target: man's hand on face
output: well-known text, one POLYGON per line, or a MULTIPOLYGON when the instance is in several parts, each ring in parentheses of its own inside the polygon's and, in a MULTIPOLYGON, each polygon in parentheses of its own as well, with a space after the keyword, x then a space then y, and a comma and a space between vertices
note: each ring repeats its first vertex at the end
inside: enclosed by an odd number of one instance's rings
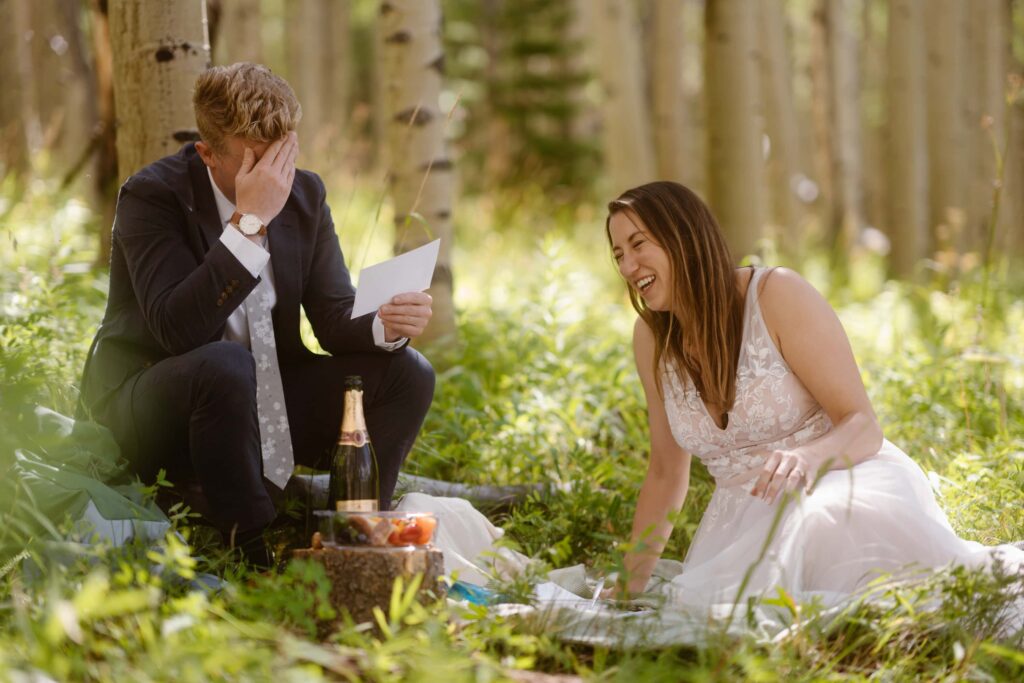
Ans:
POLYGON ((253 148, 246 146, 242 163, 235 180, 236 207, 239 212, 257 215, 265 226, 269 224, 281 211, 290 193, 295 173, 295 164, 298 152, 298 140, 296 132, 291 132, 286 136, 270 144, 257 162, 253 148))
POLYGON ((432 315, 432 297, 424 292, 410 292, 397 295, 387 304, 380 307, 378 314, 385 330, 385 341, 391 342, 403 337, 414 338, 422 334, 432 315))

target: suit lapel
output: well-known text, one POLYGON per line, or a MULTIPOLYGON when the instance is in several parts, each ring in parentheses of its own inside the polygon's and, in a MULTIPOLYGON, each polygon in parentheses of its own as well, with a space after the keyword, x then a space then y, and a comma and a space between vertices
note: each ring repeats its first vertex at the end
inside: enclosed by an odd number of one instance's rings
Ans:
POLYGON ((270 265, 273 270, 274 286, 278 304, 275 308, 276 311, 283 310, 282 303, 289 307, 297 308, 300 298, 301 279, 297 216, 293 210, 286 208, 268 225, 268 245, 271 256, 270 265))
POLYGON ((204 254, 220 239, 223 229, 206 166, 197 152, 193 152, 193 156, 189 163, 189 171, 193 202, 189 216, 190 222, 200 230, 204 244, 204 254))

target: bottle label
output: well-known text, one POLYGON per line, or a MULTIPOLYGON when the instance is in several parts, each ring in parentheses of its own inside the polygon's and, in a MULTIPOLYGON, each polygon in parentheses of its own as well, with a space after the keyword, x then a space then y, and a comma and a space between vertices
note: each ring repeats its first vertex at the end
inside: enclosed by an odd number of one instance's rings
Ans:
POLYGON ((340 500, 336 501, 336 510, 344 512, 370 512, 377 511, 377 500, 369 499, 362 499, 360 500, 340 500))
POLYGON ((342 445, 348 445, 358 447, 365 445, 368 441, 367 432, 363 430, 356 429, 351 431, 342 431, 339 437, 338 443, 342 445))

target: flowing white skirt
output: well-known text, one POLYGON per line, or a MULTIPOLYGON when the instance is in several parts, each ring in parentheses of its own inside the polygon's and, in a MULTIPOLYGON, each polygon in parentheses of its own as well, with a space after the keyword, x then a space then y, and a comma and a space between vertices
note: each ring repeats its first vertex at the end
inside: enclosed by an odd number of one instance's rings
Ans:
POLYGON ((877 455, 851 468, 830 471, 821 477, 811 493, 770 505, 737 487, 716 489, 701 522, 679 575, 673 579, 668 589, 671 602, 687 607, 711 607, 745 603, 750 597, 777 597, 780 588, 798 603, 817 598, 829 605, 863 590, 872 580, 886 574, 897 578, 951 565, 990 566, 998 557, 1009 570, 1024 568, 1024 550, 1008 545, 991 547, 959 538, 937 503, 925 474, 913 460, 887 440, 877 455))
MULTIPOLYGON (((704 642, 711 631, 749 631, 766 640, 786 631, 795 620, 781 604, 817 604, 836 608, 862 596, 867 585, 883 575, 903 580, 959 564, 982 569, 998 562, 1007 572, 1024 573, 1024 551, 1011 545, 989 546, 959 538, 943 513, 921 468, 896 446, 886 440, 878 455, 852 468, 832 471, 822 476, 811 493, 769 505, 737 486, 716 489, 683 563, 661 560, 647 591, 666 602, 661 609, 626 613, 592 599, 595 581, 586 577, 582 566, 553 571, 548 582, 537 587, 533 606, 499 606, 505 613, 515 614, 564 639, 613 646, 654 646, 704 642)), ((465 501, 411 494, 399 505, 403 509, 435 512, 441 521, 436 543, 445 554, 448 571, 458 569, 463 580, 483 585, 489 577, 514 575, 525 567, 529 558, 492 545, 502 533, 465 501)), ((1011 629, 1021 628, 1024 605, 1009 605, 1011 629)))

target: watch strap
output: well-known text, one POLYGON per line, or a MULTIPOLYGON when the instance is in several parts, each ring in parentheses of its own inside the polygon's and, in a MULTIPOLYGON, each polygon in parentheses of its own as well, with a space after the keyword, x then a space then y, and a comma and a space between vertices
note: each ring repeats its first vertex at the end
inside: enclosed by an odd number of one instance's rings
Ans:
MULTIPOLYGON (((241 230, 240 223, 243 213, 236 210, 229 219, 229 223, 245 236, 245 232, 241 230)), ((253 236, 265 236, 267 231, 266 225, 261 224, 261 229, 253 236)))

